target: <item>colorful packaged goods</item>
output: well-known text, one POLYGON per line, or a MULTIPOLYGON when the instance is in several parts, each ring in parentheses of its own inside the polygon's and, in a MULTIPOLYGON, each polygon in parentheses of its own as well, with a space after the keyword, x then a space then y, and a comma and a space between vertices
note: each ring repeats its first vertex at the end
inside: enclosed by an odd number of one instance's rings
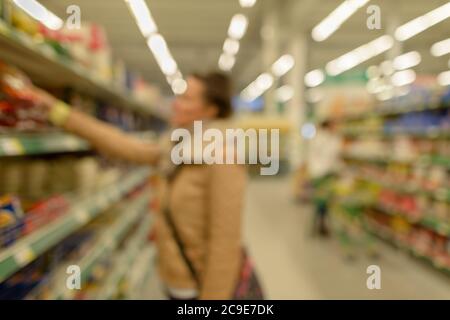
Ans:
POLYGON ((33 131, 48 127, 47 114, 47 109, 39 103, 34 95, 27 89, 30 84, 30 80, 19 70, 0 61, 0 132, 13 128, 19 131, 33 131))
POLYGON ((24 214, 19 200, 18 198, 10 195, 0 197, 0 247, 7 246, 14 242, 22 234, 24 214))

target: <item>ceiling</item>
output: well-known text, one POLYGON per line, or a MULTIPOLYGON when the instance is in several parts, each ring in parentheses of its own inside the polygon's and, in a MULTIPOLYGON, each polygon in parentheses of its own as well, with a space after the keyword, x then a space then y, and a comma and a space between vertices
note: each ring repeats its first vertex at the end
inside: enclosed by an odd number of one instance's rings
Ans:
MULTIPOLYGON (((387 32, 389 21, 394 20, 402 24, 449 1, 442 0, 374 0, 369 3, 381 6, 382 30, 369 30, 366 26, 367 15, 365 8, 361 9, 345 23, 338 31, 325 41, 318 43, 311 40, 310 30, 340 4, 342 0, 258 0, 256 5, 249 9, 241 9, 238 0, 146 0, 161 33, 165 38, 171 51, 181 70, 184 74, 216 68, 231 18, 235 13, 244 12, 248 15, 250 23, 248 31, 242 41, 236 64, 232 73, 237 89, 241 89, 255 78, 262 71, 261 52, 262 46, 260 32, 267 2, 276 1, 276 7, 279 15, 283 41, 280 46, 280 55, 286 52, 290 40, 294 37, 306 32, 309 45, 307 69, 323 68, 327 62, 387 32)), ((131 69, 139 72, 148 80, 158 85, 165 91, 169 90, 166 80, 159 69, 123 0, 40 0, 43 4, 62 18, 66 15, 65 10, 68 5, 77 4, 81 7, 82 20, 95 22, 105 27, 115 57, 123 59, 131 69)), ((435 73, 448 69, 449 56, 437 58, 430 55, 429 48, 433 43, 450 37, 450 18, 402 44, 404 51, 417 50, 422 54, 422 63, 415 69, 419 72, 435 73)), ((383 55, 372 59, 361 67, 381 62, 383 55)))

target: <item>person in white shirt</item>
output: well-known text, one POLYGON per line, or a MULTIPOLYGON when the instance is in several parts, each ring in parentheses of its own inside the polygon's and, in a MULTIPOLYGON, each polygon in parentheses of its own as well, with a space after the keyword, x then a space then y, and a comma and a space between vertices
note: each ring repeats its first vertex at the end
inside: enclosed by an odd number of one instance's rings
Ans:
POLYGON ((315 188, 315 194, 314 198, 315 206, 314 232, 326 237, 329 233, 327 218, 329 206, 329 200, 330 196, 329 185, 334 176, 338 171, 340 159, 339 154, 342 142, 338 133, 336 132, 334 123, 327 121, 323 121, 318 129, 316 135, 311 141, 308 147, 308 156, 307 160, 309 177, 310 177, 315 188))

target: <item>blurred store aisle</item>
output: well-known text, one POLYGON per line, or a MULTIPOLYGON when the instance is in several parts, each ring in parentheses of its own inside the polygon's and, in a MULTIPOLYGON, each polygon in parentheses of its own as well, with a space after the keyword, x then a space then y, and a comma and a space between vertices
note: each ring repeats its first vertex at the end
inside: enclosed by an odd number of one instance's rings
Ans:
POLYGON ((310 237, 311 213, 310 208, 296 204, 290 199, 291 182, 290 178, 259 178, 251 181, 248 191, 245 224, 246 241, 253 256, 263 284, 266 290, 268 299, 450 299, 450 279, 401 252, 383 244, 379 245, 380 259, 376 260, 360 255, 356 261, 349 262, 345 260, 336 241, 315 239, 310 237), (382 275, 381 290, 369 290, 366 286, 366 267, 372 264, 380 265, 382 275))

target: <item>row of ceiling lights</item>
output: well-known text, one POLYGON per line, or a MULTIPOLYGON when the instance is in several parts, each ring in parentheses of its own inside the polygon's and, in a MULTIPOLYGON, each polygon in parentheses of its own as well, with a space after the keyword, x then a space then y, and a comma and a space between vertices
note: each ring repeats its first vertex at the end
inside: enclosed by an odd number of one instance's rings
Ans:
MULTIPOLYGON (((271 88, 274 83, 276 78, 280 78, 292 69, 295 64, 294 58, 291 55, 287 54, 281 57, 273 63, 272 67, 270 72, 265 72, 257 77, 256 80, 249 84, 241 93, 242 98, 247 101, 252 101, 264 94, 268 90, 271 88)), ((277 89, 277 96, 280 100, 285 101, 289 100, 293 94, 293 89, 289 86, 285 86, 277 89)))
MULTIPOLYGON (((450 53, 450 38, 443 40, 432 45, 431 49, 430 50, 432 55, 436 57, 440 57, 450 53)), ((449 86, 450 84, 450 70, 440 73, 438 76, 438 83, 443 86, 449 86)), ((450 59, 448 62, 448 66, 450 69, 450 59)))
POLYGON ((144 0, 125 0, 130 10, 133 15, 142 34, 147 40, 147 44, 170 86, 175 94, 181 94, 187 89, 187 84, 178 68, 178 66, 171 53, 163 36, 158 33, 158 29, 156 24, 147 5, 144 0))
POLYGON ((49 10, 36 0, 13 0, 13 3, 24 11, 34 19, 42 23, 43 25, 52 30, 56 30, 61 29, 64 23, 61 18, 60 18, 49 10))
MULTIPOLYGON (((154 56, 161 70, 164 74, 174 93, 179 94, 183 93, 186 89, 187 85, 180 71, 176 62, 171 54, 166 42, 162 35, 158 33, 158 29, 149 9, 144 0, 125 0, 136 21, 137 24, 142 34, 147 40, 147 44, 154 56)), ((63 20, 49 10, 36 0, 13 0, 14 4, 23 10, 32 17, 50 29, 55 31, 63 27, 63 20)))
MULTIPOLYGON (((336 76, 355 67, 360 64, 392 48, 395 39, 388 35, 384 35, 341 56, 327 63, 325 68, 327 73, 332 76, 336 76)), ((319 42, 328 39, 348 19, 359 9, 371 0, 347 0, 340 5, 312 30, 312 38, 319 42)), ((446 19, 450 16, 450 2, 398 27, 395 32, 395 38, 399 41, 405 41, 446 19)), ((398 71, 389 75, 393 85, 400 87, 404 86, 414 81, 416 76, 414 70, 406 70, 420 63, 421 59, 420 54, 414 51, 397 57, 392 63, 392 67, 398 71)), ((263 74, 242 91, 242 97, 247 100, 253 100, 263 94, 266 90, 261 81, 263 74)), ((306 86, 312 88, 317 87, 325 81, 325 74, 320 68, 306 73, 304 80, 306 86)), ((434 44, 431 48, 431 53, 435 56, 441 56, 450 52, 450 38, 434 44)), ((279 101, 288 101, 293 95, 293 89, 287 85, 278 89, 276 94, 279 101)), ((450 82, 450 72, 443 72, 438 77, 439 84, 446 85, 450 82)), ((320 93, 310 89, 307 93, 307 99, 311 101, 319 100, 320 93)), ((386 67, 390 60, 381 65, 386 67)), ((368 88, 374 87, 372 83, 368 88)))
MULTIPOLYGON (((175 94, 182 94, 186 88, 186 83, 173 58, 164 39, 159 33, 151 13, 144 0, 125 0, 134 16, 141 32, 146 39, 148 45, 167 80, 175 94)), ((325 68, 327 73, 333 76, 338 75, 392 48, 395 40, 390 36, 384 35, 329 62, 325 68)), ((313 29, 312 38, 317 41, 324 41, 329 37, 348 19, 360 8, 367 4, 371 0, 346 0, 313 29)), ((450 16, 450 2, 412 20, 397 28, 394 35, 397 41, 405 41, 446 19, 450 16)), ((235 56, 239 50, 239 41, 244 35, 248 26, 248 18, 242 14, 236 14, 232 19, 228 32, 229 37, 225 41, 223 47, 224 51, 219 60, 219 67, 225 71, 231 70, 235 63, 235 56)), ((62 28, 63 21, 57 16, 35 0, 12 0, 16 5, 50 29, 55 30, 62 28)), ((305 85, 309 87, 315 87, 321 84, 326 79, 323 70, 317 69, 305 74, 305 85)), ((433 56, 440 56, 450 53, 450 38, 434 44, 430 50, 433 56)), ((269 89, 272 84, 266 89, 255 81, 242 92, 248 98, 256 98, 269 89)), ((438 77, 439 84, 446 85, 450 83, 450 71, 441 73, 438 77)), ((281 101, 291 96, 292 89, 285 86, 279 89, 281 101)), ((239 0, 242 8, 255 6, 256 0, 239 0)), ((396 58, 401 59, 406 63, 411 59, 417 59, 417 53, 413 55, 405 55, 396 58)), ((403 75, 409 74, 408 79, 412 79, 412 72, 402 72, 403 75)), ((260 79, 259 83, 266 84, 268 78, 263 74, 264 83, 260 79)))
MULTIPOLYGON (((316 41, 324 41, 329 37, 348 19, 360 8, 369 2, 370 0, 346 0, 332 12, 312 30, 312 38, 316 41)), ((258 81, 256 80, 241 92, 241 96, 246 100, 254 100, 265 92, 264 88, 258 85, 258 81)), ((305 76, 305 83, 313 87, 320 85, 325 79, 323 71, 318 69, 310 72, 305 76)), ((278 101, 285 102, 292 98, 294 90, 291 86, 285 85, 276 90, 276 96, 278 101)), ((349 63, 349 57, 344 57, 339 63, 349 63)), ((310 94, 313 96, 319 96, 316 94, 310 94)))
MULTIPOLYGON (((326 73, 332 76, 336 76, 355 67, 360 64, 392 48, 394 44, 394 38, 388 35, 384 35, 341 56, 327 63, 325 69, 326 73)), ((398 27, 395 31, 394 36, 397 41, 404 41, 409 39, 450 17, 450 3, 447 3, 398 27)), ((343 3, 326 18, 313 29, 312 34, 313 39, 317 41, 323 41, 333 34, 343 23, 347 19, 360 8, 369 2, 369 0, 348 0, 343 3)), ((420 63, 421 59, 420 54, 414 51, 397 57, 392 61, 385 61, 380 65, 381 69, 391 69, 389 76, 392 86, 402 87, 413 82, 416 76, 414 71, 408 69, 420 63)), ((319 86, 325 81, 325 72, 320 69, 316 69, 307 73, 304 79, 306 86, 311 88, 319 86)), ((433 56, 441 56, 450 53, 450 38, 434 44, 430 50, 433 56)), ((450 82, 449 72, 444 72, 438 76, 438 80, 441 85, 448 85, 450 82)), ((377 92, 386 85, 380 85, 375 89, 374 83, 368 85, 368 90, 377 92)), ((382 101, 390 95, 381 95, 382 101)))
MULTIPOLYGON (((222 71, 229 72, 234 67, 236 60, 236 56, 239 51, 240 47, 240 41, 245 34, 248 27, 248 18, 243 14, 239 13, 234 15, 231 20, 228 30, 228 36, 223 45, 223 51, 219 58, 219 62, 218 63, 219 67, 222 71)), ((255 5, 257 0, 239 0, 241 7, 246 8, 250 8, 255 5)))

